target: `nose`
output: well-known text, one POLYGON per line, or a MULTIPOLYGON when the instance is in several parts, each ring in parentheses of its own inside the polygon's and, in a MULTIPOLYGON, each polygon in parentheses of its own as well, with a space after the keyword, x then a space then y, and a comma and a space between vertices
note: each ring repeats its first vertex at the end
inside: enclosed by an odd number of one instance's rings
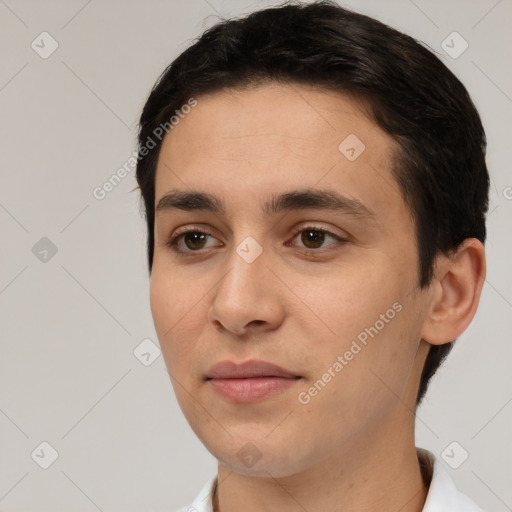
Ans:
POLYGON ((274 330, 283 322, 285 309, 282 285, 271 270, 267 266, 264 252, 252 262, 247 262, 233 250, 233 254, 227 263, 227 269, 215 289, 208 315, 208 321, 218 330, 222 332, 242 336, 254 333, 261 333, 274 330))

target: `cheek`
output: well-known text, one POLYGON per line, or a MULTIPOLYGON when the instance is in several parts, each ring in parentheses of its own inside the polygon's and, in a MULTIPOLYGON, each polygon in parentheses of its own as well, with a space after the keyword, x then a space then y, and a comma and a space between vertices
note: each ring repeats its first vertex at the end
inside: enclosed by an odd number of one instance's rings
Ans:
MULTIPOLYGON (((318 275, 313 279, 309 277, 299 278, 295 277, 289 281, 294 283, 293 292, 300 298, 304 307, 305 315, 301 315, 305 326, 311 329, 316 325, 317 337, 313 336, 315 345, 315 351, 321 346, 331 349, 341 350, 361 333, 364 338, 365 329, 370 328, 378 321, 379 332, 383 325, 380 315, 391 309, 385 320, 394 315, 393 304, 400 299, 401 293, 396 286, 396 281, 387 280, 373 272, 370 265, 360 265, 347 266, 344 270, 338 266, 323 275, 318 275), (319 344, 318 336, 325 337, 325 341, 319 344), (310 318, 310 322, 305 321, 310 318)), ((313 334, 310 329, 309 335, 313 334)))
POLYGON ((195 342, 199 337, 199 333, 207 313, 204 307, 205 302, 198 300, 202 297, 196 292, 190 281, 167 272, 164 277, 157 268, 152 273, 150 285, 150 305, 154 323, 166 365, 170 372, 179 372, 180 368, 185 368, 189 364, 189 360, 196 351, 195 342))
MULTIPOLYGON (((386 278, 384 273, 371 272, 369 264, 359 268, 351 265, 350 272, 343 273, 339 268, 335 277, 314 280, 315 287, 309 279, 296 280, 294 290, 307 307, 301 321, 302 340, 307 346, 307 352, 312 353, 309 384, 316 381, 331 369, 337 376, 329 387, 337 399, 344 395, 364 395, 373 402, 372 393, 385 391, 385 385, 378 381, 380 374, 392 390, 402 384, 408 377, 419 339, 416 326, 410 319, 415 316, 415 306, 411 303, 406 279, 386 278)), ((381 263, 373 268, 384 268, 381 263)))

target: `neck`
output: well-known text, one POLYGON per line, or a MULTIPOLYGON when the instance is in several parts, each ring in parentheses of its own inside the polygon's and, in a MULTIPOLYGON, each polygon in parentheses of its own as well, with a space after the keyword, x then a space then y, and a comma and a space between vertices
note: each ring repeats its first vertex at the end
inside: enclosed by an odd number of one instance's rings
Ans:
POLYGON ((274 478, 269 471, 269 477, 253 477, 234 472, 220 462, 218 468, 218 486, 214 501, 214 512, 233 512, 241 510, 245 512, 290 512, 300 510, 331 510, 341 512, 359 510, 367 512, 421 512, 426 498, 430 478, 425 470, 423 477, 414 442, 413 424, 406 436, 401 428, 388 432, 373 432, 370 437, 351 444, 350 449, 344 449, 304 471, 285 477, 274 478))

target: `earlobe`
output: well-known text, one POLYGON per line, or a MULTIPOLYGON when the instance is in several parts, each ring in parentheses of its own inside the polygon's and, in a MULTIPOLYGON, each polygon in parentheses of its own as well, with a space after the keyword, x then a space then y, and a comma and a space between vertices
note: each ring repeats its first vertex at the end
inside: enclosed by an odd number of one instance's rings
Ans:
POLYGON ((425 320, 422 333, 422 339, 433 345, 440 345, 454 340, 468 327, 476 312, 485 278, 486 270, 485 250, 483 244, 475 238, 468 238, 449 256, 440 256, 437 261, 434 275, 428 316, 425 320))

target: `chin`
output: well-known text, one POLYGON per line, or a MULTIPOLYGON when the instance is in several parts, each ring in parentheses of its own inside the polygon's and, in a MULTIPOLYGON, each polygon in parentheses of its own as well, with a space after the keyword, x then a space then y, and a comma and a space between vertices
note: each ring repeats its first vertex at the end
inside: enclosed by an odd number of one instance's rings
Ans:
POLYGON ((271 440, 267 438, 251 438, 247 435, 242 438, 233 436, 229 443, 219 446, 216 439, 209 443, 202 439, 203 443, 210 453, 222 464, 230 470, 238 474, 255 477, 271 477, 278 478, 285 477, 295 474, 307 466, 305 462, 307 455, 298 453, 296 448, 289 445, 284 438, 276 438, 271 440))
POLYGON ((230 457, 226 459, 221 459, 217 458, 217 460, 229 469, 229 470, 242 475, 254 477, 262 477, 267 478, 271 477, 276 478, 282 478, 290 476, 298 472, 296 465, 287 460, 287 461, 280 460, 273 457, 264 457, 253 463, 246 462, 242 462, 237 458, 230 457))

